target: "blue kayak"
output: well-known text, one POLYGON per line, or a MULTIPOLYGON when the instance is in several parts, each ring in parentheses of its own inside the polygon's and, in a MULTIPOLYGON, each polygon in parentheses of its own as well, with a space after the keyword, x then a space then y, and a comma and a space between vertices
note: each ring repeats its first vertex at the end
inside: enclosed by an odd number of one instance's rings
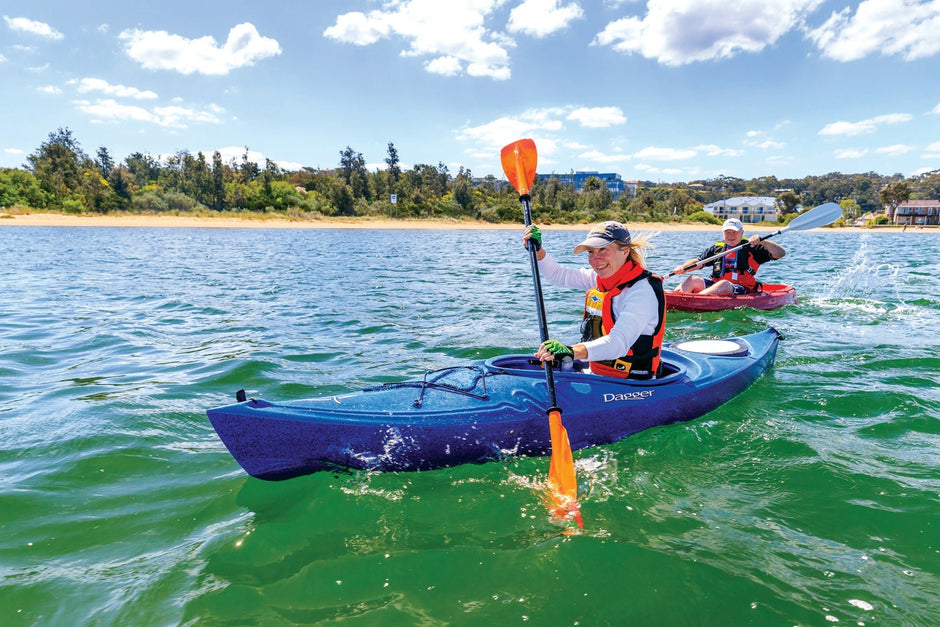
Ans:
MULTIPOLYGON (((389 471, 415 471, 497 459, 509 455, 545 455, 551 452, 545 373, 531 355, 508 355, 428 372, 421 378, 328 397, 280 402, 246 398, 240 390, 238 403, 208 410, 207 415, 223 443, 248 474, 267 480, 285 479, 326 469, 344 468, 389 471)), ((742 392, 773 365, 780 336, 774 328, 762 332, 724 340, 701 340, 663 345, 663 376, 653 380, 614 379, 584 372, 578 361, 554 372, 556 396, 573 450, 613 442, 650 427, 695 419, 711 411, 742 392)))

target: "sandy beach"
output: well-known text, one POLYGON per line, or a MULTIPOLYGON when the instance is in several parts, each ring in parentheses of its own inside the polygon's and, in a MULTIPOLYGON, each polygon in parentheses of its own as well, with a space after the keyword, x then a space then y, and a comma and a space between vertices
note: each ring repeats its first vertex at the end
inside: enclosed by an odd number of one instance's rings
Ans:
MULTIPOLYGON (((0 226, 108 227, 225 228, 263 228, 362 229, 366 228, 383 229, 448 229, 453 228, 473 230, 486 229, 520 230, 521 224, 496 224, 479 221, 444 219, 416 220, 397 220, 362 218, 329 218, 321 220, 295 220, 279 217, 259 218, 122 215, 72 215, 49 213, 30 213, 26 214, 0 214, 0 226)), ((655 223, 626 223, 629 229, 636 231, 709 231, 719 227, 699 224, 655 223)), ((863 231, 886 232, 902 232, 903 226, 880 226, 873 229, 854 227, 830 228, 831 231, 858 232, 863 231)), ((780 229, 775 225, 749 225, 745 226, 747 232, 771 232, 780 229)), ((542 225, 546 229, 581 230, 588 229, 590 225, 580 224, 576 225, 542 225)), ((910 227, 905 232, 916 233, 937 233, 936 227, 927 229, 910 227)))

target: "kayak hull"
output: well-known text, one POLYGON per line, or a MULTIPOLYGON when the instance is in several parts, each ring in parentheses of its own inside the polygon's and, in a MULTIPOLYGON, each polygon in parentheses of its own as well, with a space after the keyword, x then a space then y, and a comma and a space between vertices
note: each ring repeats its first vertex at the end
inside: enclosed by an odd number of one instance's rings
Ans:
MULTIPOLYGON (((547 392, 544 371, 527 355, 508 355, 427 373, 424 378, 334 396, 278 403, 255 399, 208 410, 208 417, 223 443, 247 474, 269 480, 285 479, 326 469, 344 468, 389 471, 417 471, 487 461, 513 455, 545 455, 551 453, 547 413, 547 392)), ((732 349, 719 356, 690 342, 663 347, 664 377, 649 381, 615 379, 577 371, 555 370, 554 377, 557 399, 573 450, 614 442, 647 428, 698 418, 738 395, 771 367, 775 358, 779 335, 773 328, 763 332, 717 342, 732 349)))
POLYGON ((674 291, 665 291, 666 306, 667 310, 673 310, 689 312, 712 312, 730 309, 747 307, 762 310, 770 310, 797 302, 796 292, 792 286, 775 284, 764 284, 760 292, 734 296, 705 295, 674 291))

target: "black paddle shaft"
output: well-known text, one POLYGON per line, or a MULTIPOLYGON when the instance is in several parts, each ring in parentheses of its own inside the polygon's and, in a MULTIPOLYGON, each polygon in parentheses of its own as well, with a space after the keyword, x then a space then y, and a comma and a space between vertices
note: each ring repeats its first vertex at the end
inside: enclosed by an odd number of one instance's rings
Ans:
MULTIPOLYGON (((536 300, 541 342, 549 340, 545 309, 542 294, 536 247, 530 242, 528 248, 536 300)), ((544 368, 546 375, 546 380, 551 408, 557 409, 556 397, 552 365, 548 365, 544 368)), ((520 196, 524 214, 526 228, 532 224, 530 204, 530 197, 527 193, 520 196)))

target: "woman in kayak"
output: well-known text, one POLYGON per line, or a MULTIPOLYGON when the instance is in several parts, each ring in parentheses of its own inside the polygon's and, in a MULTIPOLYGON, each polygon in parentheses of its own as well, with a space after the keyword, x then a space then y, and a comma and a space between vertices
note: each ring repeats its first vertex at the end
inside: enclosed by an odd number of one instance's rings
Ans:
POLYGON ((641 249, 648 243, 644 240, 633 241, 627 228, 619 222, 607 221, 594 226, 585 239, 573 249, 576 254, 587 252, 590 268, 563 268, 543 249, 540 229, 535 224, 527 228, 522 236, 525 247, 535 246, 540 273, 553 285, 586 289, 581 342, 570 346, 554 339, 543 342, 535 356, 544 362, 570 358, 589 361, 591 373, 622 378, 650 379, 656 376, 660 369, 660 352, 665 326, 665 302, 661 278, 650 273, 646 268, 641 249))
POLYGON ((692 275, 686 278, 675 291, 723 296, 740 295, 760 291, 760 284, 755 277, 760 265, 769 261, 782 258, 785 254, 785 250, 775 242, 764 241, 758 236, 743 239, 743 225, 738 219, 730 218, 723 223, 723 242, 719 242, 705 250, 700 256, 681 265, 674 270, 673 274, 680 274, 703 267, 700 261, 719 255, 724 251, 743 245, 740 249, 724 255, 713 262, 711 279, 692 275))

